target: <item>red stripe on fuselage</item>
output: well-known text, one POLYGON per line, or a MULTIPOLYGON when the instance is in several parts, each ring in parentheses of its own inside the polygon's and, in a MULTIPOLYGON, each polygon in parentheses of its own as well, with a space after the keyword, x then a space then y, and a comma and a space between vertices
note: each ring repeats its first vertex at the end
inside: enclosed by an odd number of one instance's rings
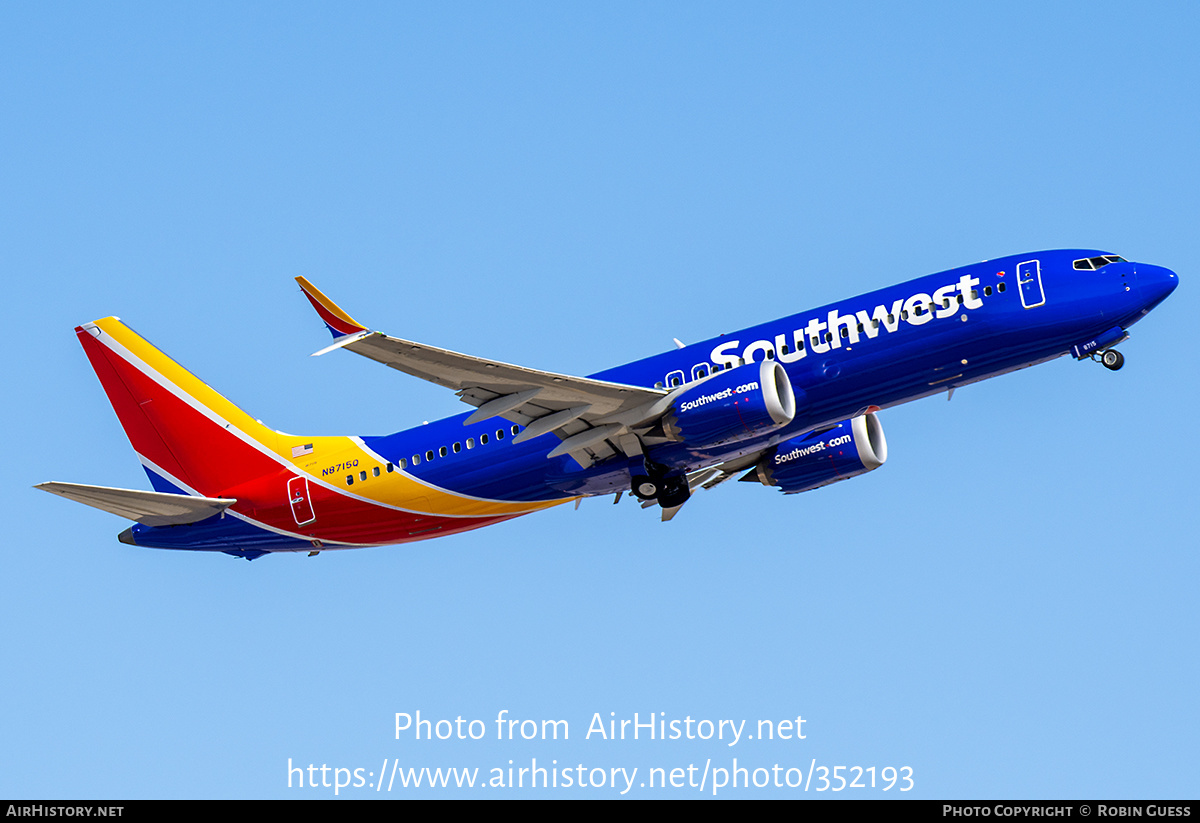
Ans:
POLYGON ((206 416, 81 328, 77 334, 136 452, 172 474, 204 496, 238 498, 233 510, 261 523, 294 534, 334 542, 365 543, 395 543, 469 530, 505 520, 517 515, 448 518, 432 514, 397 511, 339 493, 312 480, 307 484, 316 520, 301 527, 296 525, 288 496, 287 483, 293 476, 303 476, 206 416))

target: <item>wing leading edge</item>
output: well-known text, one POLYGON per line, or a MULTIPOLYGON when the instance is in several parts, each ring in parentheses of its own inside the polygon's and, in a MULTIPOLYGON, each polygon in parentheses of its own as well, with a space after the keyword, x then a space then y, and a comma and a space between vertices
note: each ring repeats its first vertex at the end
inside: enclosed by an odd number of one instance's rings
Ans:
POLYGON ((619 438, 632 427, 654 421, 669 407, 669 391, 548 372, 468 355, 371 331, 357 322, 303 277, 295 278, 335 338, 335 344, 314 354, 320 354, 342 347, 407 374, 453 390, 466 403, 477 409, 463 424, 471 424, 499 416, 524 427, 516 442, 552 432, 563 440, 548 456, 569 454, 585 466, 621 451, 619 438))

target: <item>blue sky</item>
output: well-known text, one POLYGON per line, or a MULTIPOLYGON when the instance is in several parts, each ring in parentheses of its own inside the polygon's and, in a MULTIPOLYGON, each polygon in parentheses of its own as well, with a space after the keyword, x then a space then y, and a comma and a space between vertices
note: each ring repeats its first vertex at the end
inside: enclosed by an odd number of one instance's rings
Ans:
MULTIPOLYGON (((0 9, 0 261, 11 306, 3 497, 8 530, 3 621, 0 797, 332 797, 332 789, 288 788, 288 762, 374 771, 396 759, 414 768, 540 766, 637 769, 712 768, 911 767, 917 797, 1196 797, 1197 485, 1188 442, 1198 383, 1189 352, 1200 205, 1195 4, 1047 4, 428 4, 7 4, 0 9), (452 394, 346 353, 309 358, 328 338, 291 279, 303 273, 365 323, 398 336, 549 370, 586 374, 668 348, 979 259, 1051 247, 1097 247, 1178 270, 1183 287, 1132 332, 1121 373, 1064 359, 884 413, 890 461, 875 473, 800 497, 735 482, 700 494, 668 525, 626 500, 597 499, 456 537, 392 548, 244 560, 125 547, 114 539, 127 522, 31 489, 47 479, 149 487, 71 330, 76 324, 114 313, 232 400, 277 429, 313 434, 383 434, 461 411, 452 394), (805 720, 805 740, 585 740, 593 715, 619 718, 805 720), (396 712, 487 722, 482 741, 394 739, 396 712), (510 718, 568 720, 569 741, 495 741, 495 717, 504 709, 510 718)), ((345 791, 342 796, 618 796, 604 788, 345 791)), ((723 790, 718 796, 824 796, 769 787, 723 790)), ((633 788, 633 797, 696 796, 699 789, 633 788)), ((837 796, 892 797, 878 789, 850 789, 837 796)))

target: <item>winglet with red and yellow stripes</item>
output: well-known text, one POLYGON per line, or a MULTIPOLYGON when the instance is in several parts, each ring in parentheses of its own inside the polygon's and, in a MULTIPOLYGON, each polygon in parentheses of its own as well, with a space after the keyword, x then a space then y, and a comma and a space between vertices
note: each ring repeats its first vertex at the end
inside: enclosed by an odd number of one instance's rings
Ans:
POLYGON ((367 335, 369 330, 352 318, 340 307, 302 276, 297 276, 295 279, 312 305, 331 333, 335 341, 334 345, 314 353, 314 356, 320 355, 367 335))

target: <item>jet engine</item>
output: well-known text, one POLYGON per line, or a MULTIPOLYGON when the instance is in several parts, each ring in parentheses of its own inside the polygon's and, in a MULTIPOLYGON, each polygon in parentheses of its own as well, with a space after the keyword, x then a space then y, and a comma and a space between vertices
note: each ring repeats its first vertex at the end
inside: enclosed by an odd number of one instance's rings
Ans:
POLYGON ((763 360, 757 369, 737 368, 720 372, 703 381, 680 391, 662 422, 663 431, 669 439, 715 446, 756 436, 789 424, 796 415, 796 397, 785 369, 775 360, 763 360))
POLYGON ((765 485, 778 487, 786 494, 803 492, 872 471, 887 460, 887 448, 882 427, 874 413, 867 413, 829 428, 821 429, 781 443, 763 458, 742 480, 758 480, 765 485))

